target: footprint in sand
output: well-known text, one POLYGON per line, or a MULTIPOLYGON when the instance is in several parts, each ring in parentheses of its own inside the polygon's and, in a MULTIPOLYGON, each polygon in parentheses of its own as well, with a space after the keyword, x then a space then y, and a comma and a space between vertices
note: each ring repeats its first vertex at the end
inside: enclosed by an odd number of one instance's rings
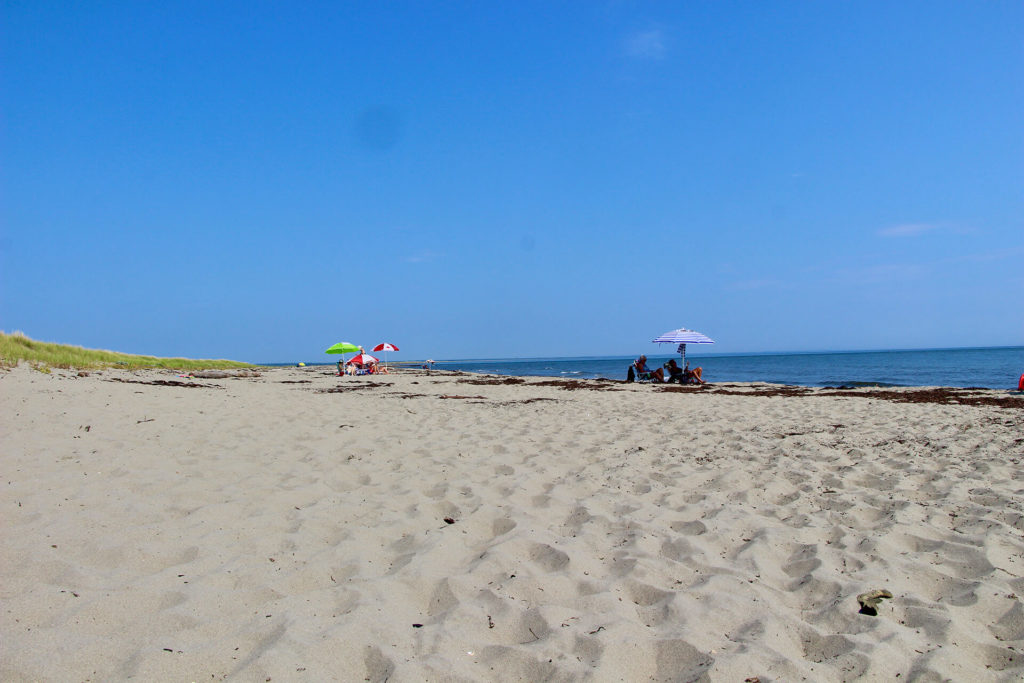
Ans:
POLYGON ((448 579, 441 579, 436 585, 431 595, 426 613, 431 617, 443 614, 460 604, 459 600, 452 591, 448 579))
POLYGON ((376 646, 367 646, 364 655, 365 676, 363 680, 373 683, 383 683, 391 679, 394 673, 395 667, 394 662, 389 658, 376 646))
POLYGON ((938 639, 946 637, 952 621, 944 606, 936 608, 923 604, 907 604, 912 598, 902 598, 895 615, 899 620, 906 627, 923 631, 929 638, 938 639))
POLYGON ((569 514, 563 523, 563 530, 572 534, 578 534, 582 529, 583 525, 593 518, 586 507, 578 504, 569 514))
POLYGON ((630 582, 627 586, 629 598, 634 604, 645 607, 672 600, 675 596, 675 593, 661 589, 651 585, 639 582, 630 582))
POLYGON ((701 535, 707 532, 707 526, 702 522, 698 520, 693 521, 678 521, 671 523, 670 528, 674 531, 681 534, 692 536, 701 535))
POLYGON ((661 556, 677 562, 682 562, 690 558, 694 552, 693 548, 688 542, 683 539, 674 539, 663 542, 660 549, 661 556))
POLYGON ((783 571, 790 577, 801 577, 810 574, 822 565, 821 560, 816 557, 817 553, 817 547, 813 545, 804 545, 799 547, 791 553, 787 561, 782 567, 783 571))
POLYGON ((804 657, 812 662, 821 663, 830 661, 853 651, 854 643, 849 639, 840 635, 821 635, 814 631, 808 630, 801 635, 801 641, 804 657))
POLYGON ((604 652, 604 648, 598 638, 582 635, 577 635, 574 640, 572 652, 583 664, 592 667, 596 667, 600 662, 604 652))
POLYGON ((529 550, 529 559, 547 572, 552 572, 557 571, 565 567, 570 561, 569 555, 547 544, 534 543, 529 550))
POLYGON ((666 681, 709 681, 708 672, 715 660, 710 654, 701 651, 687 641, 680 639, 667 639, 656 642, 655 651, 655 680, 666 681))
POLYGON ((432 499, 436 499, 443 498, 446 494, 448 490, 448 485, 442 482, 437 484, 424 492, 424 495, 432 499))
POLYGON ((516 528, 517 524, 514 520, 507 518, 498 518, 493 521, 492 526, 492 538, 497 538, 511 531, 516 528))

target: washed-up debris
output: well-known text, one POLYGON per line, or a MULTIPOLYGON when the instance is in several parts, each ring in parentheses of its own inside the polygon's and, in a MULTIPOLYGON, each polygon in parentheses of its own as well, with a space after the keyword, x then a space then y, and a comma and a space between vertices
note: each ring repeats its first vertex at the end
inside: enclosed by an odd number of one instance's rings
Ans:
POLYGON ((1001 396, 981 393, 989 390, 970 388, 965 389, 942 387, 934 388, 898 390, 827 390, 817 394, 823 396, 834 396, 872 398, 907 403, 925 403, 978 406, 988 406, 1009 409, 1024 409, 1024 399, 1010 396, 1001 396))
POLYGON ((697 386, 664 386, 659 389, 664 392, 678 392, 682 393, 699 392, 717 395, 756 397, 837 397, 873 399, 904 403, 924 403, 948 405, 986 406, 1007 409, 1024 409, 1024 398, 1007 395, 999 395, 987 389, 942 387, 917 389, 885 389, 871 388, 857 389, 845 387, 826 387, 818 389, 806 387, 784 385, 774 386, 757 386, 750 388, 732 388, 706 384, 697 386))
POLYGON ((522 384, 526 381, 517 377, 494 378, 488 377, 481 378, 469 378, 456 380, 460 383, 463 383, 475 385, 511 385, 522 384))
POLYGON ((882 599, 889 599, 893 598, 892 593, 884 589, 876 589, 861 594, 857 596, 857 600, 861 607, 859 613, 871 616, 877 616, 877 608, 882 599))
POLYGON ((605 391, 615 391, 620 390, 615 383, 608 380, 600 379, 587 380, 567 379, 556 379, 536 382, 531 382, 529 386, 547 386, 560 388, 567 391, 582 390, 605 391))
POLYGON ((342 386, 338 386, 324 389, 317 389, 315 393, 343 393, 345 392, 362 390, 380 388, 388 385, 370 383, 366 384, 355 384, 342 386))
POLYGON ((261 377, 260 373, 254 371, 246 370, 231 371, 231 372, 219 370, 199 370, 190 372, 193 377, 209 379, 245 378, 261 377))
POLYGON ((194 388, 206 388, 223 389, 224 387, 217 385, 204 384, 193 382, 184 382, 173 380, 158 380, 148 381, 128 379, 116 377, 112 377, 104 381, 149 385, 194 388))

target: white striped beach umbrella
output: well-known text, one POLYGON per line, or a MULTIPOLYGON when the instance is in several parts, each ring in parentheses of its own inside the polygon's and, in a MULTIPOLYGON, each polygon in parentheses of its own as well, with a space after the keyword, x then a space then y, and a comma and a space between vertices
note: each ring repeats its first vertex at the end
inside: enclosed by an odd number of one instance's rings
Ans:
POLYGON ((674 343, 678 344, 677 350, 681 355, 683 366, 685 366, 685 356, 686 344, 690 343, 697 344, 707 344, 714 343, 714 341, 702 333, 684 328, 680 328, 665 333, 652 341, 652 343, 674 343))

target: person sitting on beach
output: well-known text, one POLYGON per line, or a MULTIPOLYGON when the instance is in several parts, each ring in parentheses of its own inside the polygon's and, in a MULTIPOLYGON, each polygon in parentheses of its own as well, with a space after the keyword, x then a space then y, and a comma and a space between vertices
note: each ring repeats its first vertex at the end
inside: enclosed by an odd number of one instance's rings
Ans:
POLYGON ((682 371, 684 378, 684 383, 691 384, 704 384, 705 382, 702 378, 702 367, 699 366, 692 370, 690 370, 688 361, 682 371))
POLYGON ((646 364, 647 359, 646 355, 642 355, 634 362, 634 366, 637 376, 642 378, 645 374, 652 379, 657 379, 658 382, 664 382, 664 372, 662 368, 658 368, 656 371, 652 371, 646 364))
POLYGON ((665 380, 670 383, 674 382, 679 383, 685 383, 685 375, 683 369, 680 368, 674 359, 671 359, 665 366, 670 376, 665 380))
POLYGON ((344 365, 342 360, 339 360, 337 363, 338 376, 341 376, 345 374, 345 370, 344 365))
POLYGON ((687 362, 685 368, 680 368, 674 359, 668 362, 665 366, 669 373, 668 382, 677 382, 681 384, 704 384, 705 382, 702 378, 702 367, 698 367, 691 371, 687 362))

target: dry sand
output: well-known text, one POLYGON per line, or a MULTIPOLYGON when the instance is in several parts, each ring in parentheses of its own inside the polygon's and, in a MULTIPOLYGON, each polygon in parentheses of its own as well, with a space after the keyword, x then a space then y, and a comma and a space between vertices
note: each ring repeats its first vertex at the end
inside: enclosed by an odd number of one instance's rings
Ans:
POLYGON ((345 681, 645 681, 1022 680, 1024 665, 1024 400, 998 392, 833 392, 737 384, 677 392, 650 385, 503 380, 469 375, 411 373, 375 378, 337 378, 322 368, 268 370, 257 377, 193 380, 162 371, 39 372, 22 365, 0 374, 0 436, 2 440, 0 680, 9 681, 210 680, 345 681), (874 616, 859 613, 858 594, 875 589, 891 591, 874 616))

